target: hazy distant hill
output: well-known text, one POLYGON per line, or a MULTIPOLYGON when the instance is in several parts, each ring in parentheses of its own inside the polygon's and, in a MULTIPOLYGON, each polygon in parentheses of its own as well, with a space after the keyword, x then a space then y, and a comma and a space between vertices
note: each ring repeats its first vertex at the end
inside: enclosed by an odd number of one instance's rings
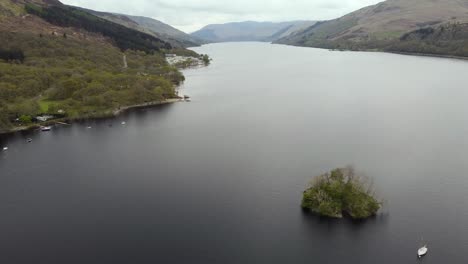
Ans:
POLYGON ((245 41, 272 41, 290 34, 296 31, 304 29, 316 23, 312 21, 298 21, 274 23, 272 22, 261 22, 247 21, 245 22, 240 22, 221 24, 215 24, 206 26, 200 30, 193 33, 191 35, 198 38, 211 42, 245 41))
POLYGON ((157 20, 151 18, 138 16, 133 16, 122 14, 117 14, 105 12, 101 12, 87 9, 83 9, 97 16, 105 19, 125 26, 154 36, 160 38, 176 47, 189 47, 198 46, 204 43, 203 41, 181 31, 169 25, 157 20))
POLYGON ((276 43, 304 46, 337 49, 366 50, 382 50, 402 52, 411 52, 463 56, 468 56, 468 0, 389 0, 378 4, 361 9, 337 19, 323 22, 291 35, 279 39, 276 43))

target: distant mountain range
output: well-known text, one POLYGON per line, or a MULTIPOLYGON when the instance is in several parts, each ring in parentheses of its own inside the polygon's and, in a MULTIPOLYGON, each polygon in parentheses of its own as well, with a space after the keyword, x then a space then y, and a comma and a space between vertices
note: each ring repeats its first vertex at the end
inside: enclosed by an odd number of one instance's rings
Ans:
POLYGON ((206 42, 202 40, 185 33, 169 25, 155 19, 146 17, 112 13, 95 11, 87 9, 82 9, 92 14, 105 19, 148 34, 152 35, 161 39, 171 44, 176 47, 188 47, 199 46, 206 42))
POLYGON ((263 22, 248 21, 244 22, 236 22, 232 23, 208 25, 201 29, 191 34, 191 36, 210 42, 248 41, 265 41, 270 42, 286 36, 309 27, 315 24, 315 21, 301 21, 281 22, 277 23, 271 22, 263 22))
POLYGON ((437 55, 460 56, 468 57, 468 0, 388 0, 381 3, 361 9, 337 19, 321 22, 305 29, 276 40, 275 43, 333 49, 360 50, 378 50, 407 53, 416 53, 437 55))

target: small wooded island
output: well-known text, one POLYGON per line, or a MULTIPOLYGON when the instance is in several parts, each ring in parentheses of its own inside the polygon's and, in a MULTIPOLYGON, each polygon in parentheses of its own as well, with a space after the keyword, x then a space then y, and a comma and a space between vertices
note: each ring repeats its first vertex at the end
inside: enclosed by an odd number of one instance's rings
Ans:
POLYGON ((308 209, 322 216, 337 218, 342 218, 345 214, 354 219, 364 219, 375 215, 381 207, 382 203, 376 199, 372 184, 368 184, 363 177, 358 176, 351 166, 346 168, 339 168, 314 178, 307 190, 303 192, 302 209, 308 209))

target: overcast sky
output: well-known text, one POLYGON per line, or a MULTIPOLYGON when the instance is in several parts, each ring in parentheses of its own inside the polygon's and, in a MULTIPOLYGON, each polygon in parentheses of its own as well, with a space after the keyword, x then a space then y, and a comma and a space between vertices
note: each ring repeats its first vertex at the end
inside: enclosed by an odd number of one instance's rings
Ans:
POLYGON ((336 18, 345 14, 366 6, 377 3, 383 0, 134 0, 130 1, 102 0, 62 0, 63 3, 87 8, 102 11, 112 12, 151 17, 171 25, 179 29, 189 33, 199 29, 208 24, 213 24, 251 20, 258 21, 272 21, 276 22, 280 21, 301 20, 323 20, 336 18))

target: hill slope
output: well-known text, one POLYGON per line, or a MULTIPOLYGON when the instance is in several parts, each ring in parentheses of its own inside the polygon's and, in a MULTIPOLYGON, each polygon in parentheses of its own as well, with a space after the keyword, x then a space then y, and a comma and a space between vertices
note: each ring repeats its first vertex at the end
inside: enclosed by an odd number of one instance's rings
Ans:
POLYGON ((182 43, 186 47, 198 46, 205 43, 203 40, 194 37, 188 34, 169 25, 157 20, 150 18, 138 16, 126 16, 136 22, 142 27, 146 29, 150 32, 160 36, 170 42, 174 40, 182 43))
POLYGON ((41 18, 52 24, 62 27, 72 27, 81 28, 87 31, 92 32, 99 33, 114 40, 117 46, 123 50, 132 49, 147 51, 151 51, 158 50, 162 48, 171 49, 171 45, 164 41, 151 35, 140 32, 95 16, 89 13, 79 9, 61 4, 52 4, 42 5, 38 4, 33 1, 30 1, 24 4, 26 12, 41 18))
POLYGON ((170 44, 158 38, 97 17, 82 10, 67 6, 52 0, 0 0, 0 133, 7 132, 17 128, 31 125, 35 122, 34 117, 41 114, 47 114, 71 119, 75 118, 92 117, 112 114, 115 109, 124 106, 164 100, 176 96, 175 86, 185 79, 180 72, 166 62, 164 52, 176 53, 181 52, 198 56, 193 52, 182 49, 172 50, 170 44))
POLYGON ((437 35, 433 34, 427 39, 427 35, 417 33, 422 29, 434 32, 442 32, 449 28, 455 32, 466 32, 468 25, 468 0, 389 0, 378 4, 361 9, 337 19, 319 23, 309 28, 278 40, 277 43, 304 46, 335 49, 366 50, 383 50, 403 52, 412 52, 464 56, 468 56, 468 39, 464 38, 464 34, 445 34, 437 35))
POLYGON ((117 14, 105 12, 100 12, 92 10, 86 9, 82 9, 94 15, 121 25, 149 34, 153 36, 161 39, 169 43, 173 46, 180 48, 185 47, 192 47, 201 45, 204 42, 175 28, 160 21, 150 18, 138 16, 133 16, 122 14, 117 14))
POLYGON ((245 22, 240 22, 221 24, 208 25, 203 28, 202 29, 191 34, 192 36, 211 42, 245 41, 272 41, 276 39, 290 34, 295 31, 303 29, 316 23, 312 21, 299 21, 275 23, 271 22, 261 22, 247 21, 245 22))

